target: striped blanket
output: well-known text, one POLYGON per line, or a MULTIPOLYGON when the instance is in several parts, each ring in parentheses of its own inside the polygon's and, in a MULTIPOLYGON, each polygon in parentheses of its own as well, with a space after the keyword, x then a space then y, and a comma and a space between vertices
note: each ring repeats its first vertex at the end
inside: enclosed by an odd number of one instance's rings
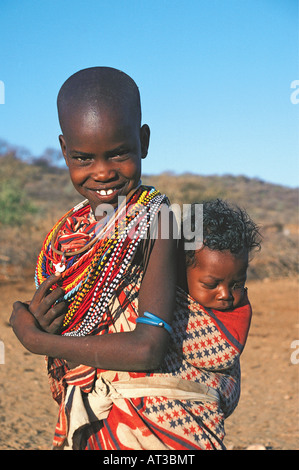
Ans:
MULTIPOLYGON (((204 309, 183 291, 178 288, 171 340, 168 352, 159 369, 149 373, 135 373, 98 370, 82 365, 70 370, 65 361, 48 358, 48 369, 53 397, 59 404, 59 416, 54 438, 53 447, 57 449, 142 450, 224 449, 224 420, 232 413, 238 402, 240 391, 240 366, 239 359, 247 337, 251 316, 251 309, 248 299, 244 305, 230 312, 220 312, 204 309)), ((142 273, 135 267, 132 272, 130 280, 124 279, 108 307, 96 335, 134 330, 138 313, 138 292, 142 273)))

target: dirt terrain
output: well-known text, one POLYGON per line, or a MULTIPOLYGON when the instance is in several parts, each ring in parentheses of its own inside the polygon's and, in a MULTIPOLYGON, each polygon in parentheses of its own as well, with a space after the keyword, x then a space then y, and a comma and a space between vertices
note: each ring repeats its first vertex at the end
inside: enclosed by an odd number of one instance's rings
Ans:
MULTIPOLYGON (((226 422, 226 437, 225 442, 228 449, 235 450, 246 449, 252 446, 263 449, 286 450, 299 450, 299 396, 298 392, 299 382, 299 345, 296 350, 290 345, 299 338, 298 295, 298 280, 293 278, 279 279, 247 282, 254 313, 248 341, 242 357, 242 392, 239 405, 231 417, 226 422)), ((47 379, 44 358, 30 354, 19 344, 8 323, 12 302, 16 300, 29 300, 35 287, 32 282, 21 283, 17 281, 13 283, 3 283, 0 287, 0 339, 4 344, 5 356, 0 365, 0 450, 46 450, 50 448, 57 415, 57 406, 51 398, 47 379)))

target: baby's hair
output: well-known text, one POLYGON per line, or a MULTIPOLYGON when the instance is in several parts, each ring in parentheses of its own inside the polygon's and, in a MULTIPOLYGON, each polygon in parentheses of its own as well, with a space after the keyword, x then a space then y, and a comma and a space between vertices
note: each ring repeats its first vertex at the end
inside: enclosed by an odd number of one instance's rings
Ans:
MULTIPOLYGON (((261 236, 258 227, 249 216, 245 210, 237 206, 233 207, 226 202, 220 199, 203 202, 203 245, 212 250, 222 251, 227 250, 234 254, 238 254, 245 249, 250 253, 255 248, 260 250, 261 242, 261 236)), ((193 233, 195 229, 195 204, 191 204, 191 229, 193 233)), ((186 253, 188 264, 192 264, 194 260, 195 251, 188 250, 186 253)))

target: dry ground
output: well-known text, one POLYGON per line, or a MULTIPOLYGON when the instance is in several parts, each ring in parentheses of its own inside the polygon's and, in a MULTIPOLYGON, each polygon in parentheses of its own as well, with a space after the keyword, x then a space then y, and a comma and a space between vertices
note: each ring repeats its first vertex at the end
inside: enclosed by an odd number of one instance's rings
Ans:
MULTIPOLYGON (((298 415, 299 403, 299 364, 292 364, 291 357, 293 352, 298 361, 299 356, 291 346, 292 341, 299 340, 298 295, 298 282, 294 279, 285 278, 278 280, 252 281, 248 283, 250 298, 253 306, 254 314, 247 344, 242 357, 242 392, 239 405, 232 416, 226 422, 226 444, 229 449, 245 449, 252 444, 259 444, 268 449, 287 450, 299 450, 299 419, 298 415)), ((19 282, 2 284, 0 288, 1 305, 0 310, 0 339, 5 345, 5 363, 0 365, 0 450, 49 449, 56 420, 57 408, 50 395, 46 374, 44 358, 29 353, 19 344, 8 324, 12 301, 17 300, 29 300, 35 287, 31 281, 24 284, 19 282)))

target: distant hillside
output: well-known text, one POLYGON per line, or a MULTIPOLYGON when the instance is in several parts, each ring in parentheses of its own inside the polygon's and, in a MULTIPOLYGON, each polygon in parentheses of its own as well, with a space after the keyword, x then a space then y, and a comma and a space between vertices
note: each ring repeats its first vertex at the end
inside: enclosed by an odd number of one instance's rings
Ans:
MULTIPOLYGON (((145 175, 142 183, 155 186, 162 192, 166 193, 172 203, 185 204, 221 197, 246 209, 254 220, 260 225, 264 238, 262 251, 255 256, 249 272, 251 278, 279 277, 298 274, 298 190, 263 182, 262 180, 230 175, 220 176, 203 176, 190 173, 178 175, 165 173, 157 176, 145 175)), ((67 170, 53 167, 44 159, 27 163, 19 159, 14 152, 0 154, 0 280, 22 275, 25 271, 32 274, 37 254, 44 237, 56 220, 70 208, 82 199, 74 190, 70 181, 67 170)))
POLYGON ((142 181, 146 184, 152 184, 167 194, 171 201, 181 204, 184 203, 199 202, 219 198, 225 199, 246 209, 257 222, 272 224, 283 224, 298 223, 298 189, 293 189, 278 185, 267 183, 259 179, 242 176, 234 176, 230 175, 220 176, 202 176, 189 173, 179 175, 175 175, 170 173, 164 173, 158 176, 144 176, 142 181))

